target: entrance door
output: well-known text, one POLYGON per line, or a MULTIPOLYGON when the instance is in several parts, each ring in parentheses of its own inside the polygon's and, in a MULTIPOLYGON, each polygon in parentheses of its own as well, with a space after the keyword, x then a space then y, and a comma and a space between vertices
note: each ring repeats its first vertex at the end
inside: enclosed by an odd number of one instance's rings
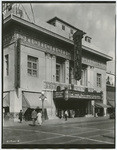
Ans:
POLYGON ((79 105, 79 117, 84 117, 87 113, 87 106, 88 108, 87 102, 80 102, 79 105))

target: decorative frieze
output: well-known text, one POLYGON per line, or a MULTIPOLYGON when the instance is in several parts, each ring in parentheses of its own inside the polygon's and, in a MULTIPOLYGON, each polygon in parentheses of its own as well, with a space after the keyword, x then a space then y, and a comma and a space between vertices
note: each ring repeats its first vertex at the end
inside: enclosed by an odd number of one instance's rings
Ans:
POLYGON ((26 35, 22 35, 17 33, 15 33, 16 35, 14 36, 19 36, 17 37, 21 38, 22 42, 27 45, 28 43, 28 46, 33 46, 39 49, 40 47, 42 51, 52 54, 58 56, 63 57, 70 60, 71 59, 71 55, 70 54, 67 50, 60 48, 57 47, 53 45, 50 45, 50 44, 40 40, 41 39, 35 39, 34 37, 26 35))
POLYGON ((57 86, 60 86, 62 91, 64 89, 65 89, 66 86, 69 90, 71 86, 70 85, 70 84, 59 83, 55 82, 50 82, 44 81, 43 83, 44 89, 49 90, 53 90, 53 91, 57 89, 57 86))
MULTIPOLYGON (((56 91, 58 85, 59 87, 60 85, 61 90, 63 90, 67 87, 69 89, 71 89, 71 84, 67 84, 63 83, 52 82, 44 81, 43 84, 43 86, 45 90, 49 90, 56 91)), ((87 87, 83 86, 85 87, 74 85, 74 90, 76 91, 80 91, 84 92, 87 87)), ((95 90, 92 88, 88 88, 88 92, 92 92, 95 90)))
MULTIPOLYGON (((22 32, 18 33, 17 34, 18 30, 17 32, 13 33, 15 32, 10 32, 9 34, 5 34, 3 37, 3 45, 4 47, 11 43, 16 41, 19 38, 21 38, 21 44, 22 44, 32 47, 36 49, 38 49, 44 52, 49 53, 53 55, 62 57, 69 60, 73 60, 72 54, 69 54, 71 53, 67 51, 67 50, 56 47, 53 45, 51 45, 38 39, 36 39, 36 38, 25 34, 25 36, 22 32)), ((91 66, 105 70, 106 70, 106 64, 102 63, 90 58, 87 58, 83 56, 82 59, 82 63, 87 65, 91 66)))
POLYGON ((106 64, 99 62, 98 62, 95 60, 83 57, 82 58, 82 63, 87 65, 92 66, 96 68, 100 68, 101 69, 106 70, 106 64))
POLYGON ((7 45, 13 42, 14 40, 15 42, 15 35, 12 33, 8 33, 10 34, 5 34, 7 35, 3 36, 3 46, 7 45))

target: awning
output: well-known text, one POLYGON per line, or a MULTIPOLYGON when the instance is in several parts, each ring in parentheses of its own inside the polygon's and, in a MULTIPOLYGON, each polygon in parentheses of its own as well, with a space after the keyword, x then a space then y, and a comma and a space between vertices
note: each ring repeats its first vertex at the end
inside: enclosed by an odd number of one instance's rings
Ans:
MULTIPOLYGON (((39 97, 42 95, 38 93, 35 93, 23 92, 22 103, 22 107, 25 108, 38 108, 36 107, 42 108, 42 102, 43 101, 39 100, 39 97)), ((45 100, 44 103, 44 108, 51 108, 51 106, 47 100, 45 100)))
POLYGON ((115 92, 111 91, 107 91, 107 101, 114 101, 115 99, 115 92))
POLYGON ((108 101, 108 103, 111 107, 115 107, 115 101, 108 101))
POLYGON ((3 107, 9 107, 10 105, 9 93, 7 92, 5 93, 3 93, 3 107))
POLYGON ((105 108, 110 108, 110 106, 108 105, 106 105, 102 103, 97 103, 96 101, 95 105, 96 107, 105 108))

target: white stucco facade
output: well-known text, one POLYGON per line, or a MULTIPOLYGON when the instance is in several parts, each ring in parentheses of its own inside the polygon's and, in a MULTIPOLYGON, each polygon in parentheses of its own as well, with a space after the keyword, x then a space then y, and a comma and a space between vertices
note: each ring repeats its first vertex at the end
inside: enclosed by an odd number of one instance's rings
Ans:
MULTIPOLYGON (((71 84, 75 84, 74 85, 74 90, 79 91, 85 91, 85 88, 88 88, 88 91, 92 91, 103 92, 103 104, 107 105, 106 96, 106 63, 110 58, 105 55, 105 57, 100 54, 100 56, 95 53, 95 50, 90 56, 90 52, 84 48, 81 50, 84 52, 82 56, 82 65, 85 69, 83 70, 82 77, 82 85, 81 80, 77 81, 74 78, 73 71, 69 70, 74 67, 72 66, 74 60, 72 58, 74 46, 72 42, 71 43, 60 40, 60 41, 56 38, 49 34, 45 36, 40 32, 34 33, 32 36, 27 28, 28 37, 25 32, 24 34, 23 25, 21 21, 21 28, 20 26, 21 33, 18 33, 17 29, 17 25, 15 25, 15 31, 13 36, 14 38, 12 43, 8 44, 4 43, 3 56, 5 58, 6 55, 8 55, 9 63, 9 73, 6 77, 5 67, 5 59, 4 58, 3 80, 3 92, 10 92, 10 102, 9 111, 12 113, 16 113, 23 109, 22 93, 25 92, 31 92, 31 93, 35 92, 41 94, 42 91, 44 91, 47 98, 47 102, 52 106, 46 110, 49 118, 53 118, 56 117, 56 107, 53 98, 53 91, 56 91, 57 86, 60 86, 62 91, 66 87, 71 88, 71 84), (15 86, 15 82, 17 82, 15 79, 15 64, 17 60, 15 60, 16 43, 15 43, 18 38, 21 38, 20 55, 20 75, 19 73, 20 79, 20 85, 17 89, 15 86), (32 76, 28 74, 28 56, 33 57, 37 59, 37 76, 32 76), (56 78, 57 74, 57 63, 60 67, 60 81, 58 82, 56 78), (97 74, 101 75, 101 87, 97 86, 97 74), (35 36, 40 37, 34 40, 34 35, 35 36), (95 54, 96 58, 92 58, 95 54), (104 57, 104 60, 100 60, 104 57), (46 42, 48 38, 48 43, 46 42), (53 43, 53 39, 55 40, 53 43), (71 83, 70 82, 71 79, 71 83)), ((87 112, 91 113, 92 106, 93 108, 94 101, 90 101, 87 105, 87 112)), ((33 30, 37 30, 36 28, 30 30, 33 34, 33 30)), ((106 109, 104 109, 104 115, 106 115, 106 109)), ((91 114, 94 115, 94 109, 91 114)), ((61 23, 59 22, 57 26, 61 23)))

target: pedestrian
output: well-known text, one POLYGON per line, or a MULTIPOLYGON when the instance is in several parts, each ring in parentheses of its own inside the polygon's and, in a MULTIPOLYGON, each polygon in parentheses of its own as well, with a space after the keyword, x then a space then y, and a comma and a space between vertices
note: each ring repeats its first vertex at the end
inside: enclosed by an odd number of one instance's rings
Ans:
POLYGON ((67 109, 64 114, 65 114, 65 121, 67 121, 68 115, 67 109))
POLYGON ((40 111, 37 113, 37 121, 40 126, 42 125, 42 115, 40 111))
POLYGON ((35 122, 37 118, 37 111, 36 113, 35 108, 32 112, 32 114, 31 114, 33 126, 35 126, 35 122))
POLYGON ((22 110, 20 110, 19 115, 19 119, 21 124, 22 123, 22 119, 23 115, 22 110))

